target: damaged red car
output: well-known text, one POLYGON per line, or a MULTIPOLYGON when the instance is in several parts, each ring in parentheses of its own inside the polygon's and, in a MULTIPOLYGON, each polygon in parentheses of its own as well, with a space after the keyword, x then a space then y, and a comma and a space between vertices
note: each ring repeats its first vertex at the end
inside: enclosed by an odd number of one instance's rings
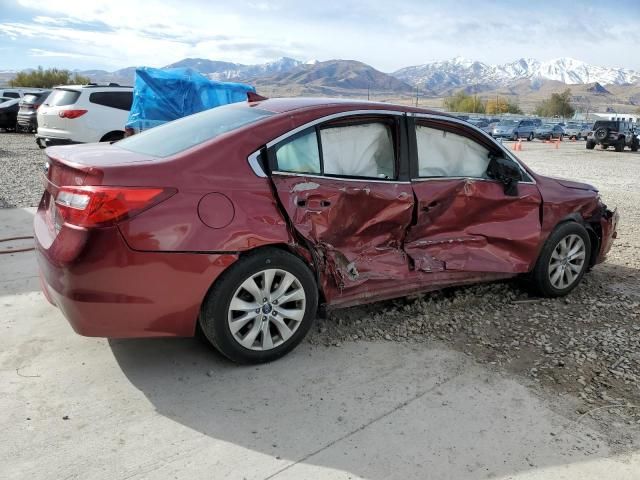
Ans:
POLYGON ((444 114, 415 108, 368 102, 298 98, 249 101, 216 108, 166 124, 115 143, 49 148, 44 193, 35 218, 37 253, 43 289, 49 301, 58 306, 79 335, 111 337, 192 336, 199 327, 214 346, 237 363, 275 360, 295 347, 308 332, 319 306, 345 307, 458 285, 526 275, 539 295, 560 296, 570 292, 593 265, 603 261, 616 235, 618 215, 605 207, 594 186, 537 175, 494 139, 470 124, 444 114))

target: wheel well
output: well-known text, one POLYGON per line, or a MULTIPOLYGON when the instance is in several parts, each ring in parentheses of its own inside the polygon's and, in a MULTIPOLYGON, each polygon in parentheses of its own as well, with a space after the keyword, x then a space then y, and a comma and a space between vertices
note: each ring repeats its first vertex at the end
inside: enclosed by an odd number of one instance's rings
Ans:
POLYGON ((265 249, 273 248, 288 252, 301 260, 311 271, 315 277, 319 296, 319 304, 325 303, 326 298, 322 286, 319 269, 314 257, 305 246, 297 244, 274 243, 262 246, 252 249, 240 252, 239 259, 251 254, 255 254, 255 253, 265 249))
POLYGON ((589 223, 576 213, 569 216, 560 221, 554 228, 552 232, 564 223, 573 222, 577 223, 583 226, 589 235, 591 249, 590 250, 589 267, 595 265, 599 252, 601 239, 601 226, 597 223, 589 223))
POLYGON ((100 142, 110 141, 114 140, 118 140, 124 138, 124 131, 116 130, 117 131, 113 131, 109 132, 103 136, 100 140, 100 142))

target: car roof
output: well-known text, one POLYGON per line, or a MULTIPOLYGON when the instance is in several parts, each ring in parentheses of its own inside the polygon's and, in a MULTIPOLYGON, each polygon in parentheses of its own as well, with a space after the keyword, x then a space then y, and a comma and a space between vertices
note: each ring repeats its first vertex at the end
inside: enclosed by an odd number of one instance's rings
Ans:
POLYGON ((275 113, 284 113, 302 109, 309 110, 320 109, 334 107, 341 107, 345 110, 386 110, 439 115, 454 117, 449 114, 432 110, 409 106, 389 103, 339 98, 313 97, 296 97, 292 98, 279 98, 267 99, 255 102, 249 104, 275 113))
POLYGON ((134 88, 131 86, 111 84, 106 85, 94 84, 77 84, 75 85, 58 85, 52 88, 56 89, 75 90, 79 91, 83 89, 89 89, 87 88, 96 89, 124 89, 131 90, 134 88))

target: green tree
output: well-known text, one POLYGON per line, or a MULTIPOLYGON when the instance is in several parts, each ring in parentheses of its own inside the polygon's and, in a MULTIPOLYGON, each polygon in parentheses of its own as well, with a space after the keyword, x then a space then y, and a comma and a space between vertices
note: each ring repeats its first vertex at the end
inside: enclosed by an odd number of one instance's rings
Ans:
POLYGON ((86 84, 90 82, 90 78, 73 73, 68 70, 53 68, 44 70, 40 65, 36 70, 30 71, 20 71, 9 83, 11 87, 16 87, 50 88, 58 85, 79 84, 86 84))
POLYGON ((571 89, 567 89, 561 93, 553 93, 551 97, 539 103, 535 110, 535 115, 546 117, 554 117, 556 116, 566 118, 572 117, 576 111, 571 102, 571 89))
POLYGON ((485 102, 480 99, 476 96, 467 95, 462 89, 452 96, 445 98, 443 102, 445 108, 449 111, 456 112, 479 113, 485 113, 485 102))
POLYGON ((494 99, 489 99, 486 104, 486 114, 500 114, 504 113, 521 114, 523 113, 518 104, 514 102, 507 100, 503 98, 498 98, 494 99))

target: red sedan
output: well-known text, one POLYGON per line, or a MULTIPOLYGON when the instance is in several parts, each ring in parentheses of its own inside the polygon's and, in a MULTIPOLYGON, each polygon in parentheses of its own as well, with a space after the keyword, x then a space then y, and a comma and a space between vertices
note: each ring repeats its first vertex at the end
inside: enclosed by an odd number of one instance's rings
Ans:
POLYGON ((367 102, 299 98, 252 101, 220 107, 181 119, 115 143, 47 148, 46 187, 34 223, 43 291, 81 335, 110 337, 193 336, 198 323, 209 341, 230 359, 240 362, 264 362, 283 356, 302 340, 314 320, 319 302, 330 307, 350 306, 452 286, 525 275, 540 295, 563 296, 575 288, 590 267, 603 261, 616 235, 617 213, 607 209, 591 185, 537 175, 482 130, 448 115, 415 108, 367 102))

